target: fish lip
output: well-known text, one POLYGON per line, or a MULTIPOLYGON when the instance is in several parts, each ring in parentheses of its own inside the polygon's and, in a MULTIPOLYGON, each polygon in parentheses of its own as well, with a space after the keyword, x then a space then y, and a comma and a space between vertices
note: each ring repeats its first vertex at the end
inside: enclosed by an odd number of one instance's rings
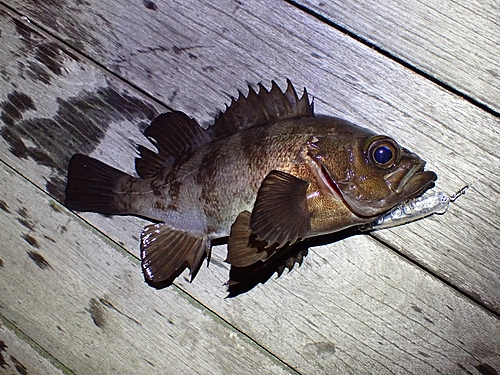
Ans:
POLYGON ((411 185, 415 185, 415 189, 409 189, 417 192, 415 193, 425 190, 429 185, 434 183, 437 179, 437 175, 433 172, 424 170, 426 162, 421 160, 417 160, 415 164, 403 177, 397 186, 390 183, 390 177, 397 173, 401 173, 401 169, 392 172, 384 176, 386 181, 387 181, 390 189, 396 194, 400 194, 406 190, 408 190, 407 187, 411 185))

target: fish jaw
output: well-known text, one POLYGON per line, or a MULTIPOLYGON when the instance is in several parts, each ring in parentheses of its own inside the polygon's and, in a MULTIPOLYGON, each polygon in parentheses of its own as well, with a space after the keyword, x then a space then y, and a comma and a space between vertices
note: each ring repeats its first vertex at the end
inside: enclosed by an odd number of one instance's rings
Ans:
POLYGON ((436 173, 431 171, 423 171, 426 164, 423 160, 418 160, 415 164, 409 171, 405 171, 404 167, 401 167, 397 170, 387 174, 384 177, 391 191, 395 193, 404 195, 404 192, 407 191, 406 195, 411 196, 419 195, 418 193, 428 189, 428 185, 432 184, 437 178, 436 173), (402 174, 402 177, 397 175, 402 174))

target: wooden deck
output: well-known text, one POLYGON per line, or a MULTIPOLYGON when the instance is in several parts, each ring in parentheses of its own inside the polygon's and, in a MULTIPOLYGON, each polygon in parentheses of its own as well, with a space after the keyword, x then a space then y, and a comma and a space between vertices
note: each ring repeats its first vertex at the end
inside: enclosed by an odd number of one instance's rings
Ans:
POLYGON ((144 1, 51 0, 38 2, 11 0, 0 3, 0 308, 0 373, 13 374, 496 374, 500 373, 500 36, 500 14, 496 2, 460 1, 306 1, 222 0, 144 1), (285 87, 285 77, 314 95, 316 113, 334 114, 392 136, 427 160, 429 169, 439 173, 437 188, 450 194, 470 183, 469 192, 451 205, 447 213, 394 229, 345 238, 333 243, 311 248, 303 266, 235 298, 225 298, 228 273, 224 245, 216 247, 209 268, 203 267, 193 284, 182 275, 172 287, 156 291, 143 281, 138 258, 138 239, 144 219, 72 213, 62 205, 68 159, 76 152, 87 153, 132 174, 136 143, 148 144, 140 132, 157 113, 181 109, 204 124, 249 82, 270 85, 271 78, 285 87))

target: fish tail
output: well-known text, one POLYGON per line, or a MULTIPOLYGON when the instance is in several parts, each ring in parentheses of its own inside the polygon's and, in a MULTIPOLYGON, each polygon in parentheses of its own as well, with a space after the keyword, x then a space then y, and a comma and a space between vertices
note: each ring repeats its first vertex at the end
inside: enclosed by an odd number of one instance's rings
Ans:
POLYGON ((106 164, 98 160, 88 156, 80 154, 74 154, 69 163, 67 181, 65 205, 71 210, 80 211, 95 212, 105 214, 122 214, 129 213, 129 211, 121 198, 121 186, 128 181, 135 178, 106 164))

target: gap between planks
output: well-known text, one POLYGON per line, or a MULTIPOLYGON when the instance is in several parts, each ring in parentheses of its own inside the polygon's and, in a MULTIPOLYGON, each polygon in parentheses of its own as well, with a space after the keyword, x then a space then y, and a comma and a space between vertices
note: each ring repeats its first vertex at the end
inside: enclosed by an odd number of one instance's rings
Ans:
MULTIPOLYGON (((198 299, 182 287, 175 283, 168 287, 168 289, 174 289, 181 294, 192 304, 208 312, 214 319, 219 321, 223 325, 236 332, 249 342, 287 368, 293 373, 298 375, 299 373, 293 366, 272 352, 247 333, 234 325, 211 308, 198 299)), ((32 347, 55 366, 66 374, 74 374, 74 372, 67 367, 45 350, 19 328, 0 313, 0 322, 4 321, 7 326, 32 347)), ((63 206, 73 216, 78 220, 82 222, 92 230, 107 241, 111 243, 126 257, 128 257, 137 263, 140 263, 139 258, 131 253, 121 244, 116 241, 83 217, 68 209, 63 206)), ((0 159, 0 164, 25 181, 33 188, 43 195, 48 197, 55 202, 60 203, 46 191, 42 189, 32 181, 2 159, 0 159)))

